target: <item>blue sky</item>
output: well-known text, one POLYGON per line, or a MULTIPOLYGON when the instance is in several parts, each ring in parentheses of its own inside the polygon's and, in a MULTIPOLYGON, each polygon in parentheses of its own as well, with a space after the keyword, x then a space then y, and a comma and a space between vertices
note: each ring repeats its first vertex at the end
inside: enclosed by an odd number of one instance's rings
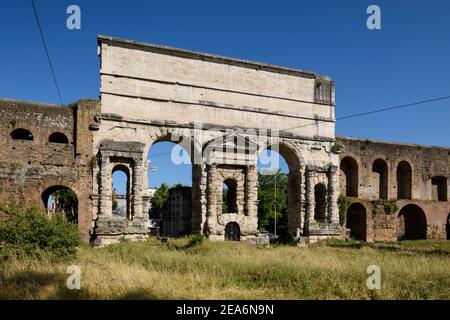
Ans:
MULTIPOLYGON (((103 34, 173 46, 239 58, 259 61, 313 71, 331 76, 336 82, 337 116, 341 117, 374 109, 450 95, 450 2, 445 0, 413 1, 371 1, 357 0, 335 1, 302 1, 298 0, 270 1, 202 1, 67 1, 35 0, 60 88, 64 103, 72 102, 82 97, 99 98, 99 62, 96 53, 96 34, 103 34), (71 31, 66 28, 66 8, 71 4, 79 5, 82 13, 81 30, 71 31), (366 9, 372 3, 381 7, 382 30, 368 30, 366 26, 366 9)), ((58 100, 29 0, 1 1, 0 8, 0 26, 2 42, 0 53, 0 97, 56 103, 58 100)), ((450 146, 450 100, 338 122, 337 134, 342 135, 403 142, 450 146)), ((162 181, 189 183, 190 169, 183 168, 173 169, 163 161, 153 160, 158 167, 151 185, 158 185, 162 181)), ((161 143, 150 150, 156 154, 164 153, 165 146, 161 143)))

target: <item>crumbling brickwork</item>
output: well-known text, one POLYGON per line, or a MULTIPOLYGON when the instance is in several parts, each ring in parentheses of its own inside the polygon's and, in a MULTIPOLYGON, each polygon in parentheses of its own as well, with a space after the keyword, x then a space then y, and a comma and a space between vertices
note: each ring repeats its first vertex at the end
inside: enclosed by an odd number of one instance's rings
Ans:
POLYGON ((384 142, 361 139, 338 137, 336 143, 340 150, 340 194, 350 198, 352 203, 365 201, 366 212, 361 214, 367 215, 367 241, 377 240, 390 241, 403 238, 412 238, 447 239, 448 222, 450 211, 449 195, 450 177, 450 148, 384 142), (373 228, 373 233, 369 232, 369 228, 373 228))
POLYGON ((91 166, 93 131, 95 127, 95 118, 100 110, 98 101, 81 100, 74 104, 67 106, 61 106, 10 100, 0 100, 0 204, 17 204, 22 206, 35 205, 45 209, 45 202, 51 192, 61 187, 66 187, 75 192, 78 200, 78 224, 83 239, 89 240, 89 231, 92 226, 92 204, 90 197, 92 186, 92 177, 91 166))

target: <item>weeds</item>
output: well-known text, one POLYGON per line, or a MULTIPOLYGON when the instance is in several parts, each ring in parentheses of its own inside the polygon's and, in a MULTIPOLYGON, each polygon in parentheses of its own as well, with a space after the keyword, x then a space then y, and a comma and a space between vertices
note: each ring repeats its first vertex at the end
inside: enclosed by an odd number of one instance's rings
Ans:
POLYGON ((381 243, 367 244, 362 242, 329 240, 300 249, 284 245, 262 249, 245 243, 204 241, 198 236, 170 240, 170 245, 153 238, 143 242, 123 242, 100 249, 81 246, 76 258, 66 262, 54 262, 45 258, 40 260, 27 256, 9 259, 0 263, 0 298, 15 299, 450 299, 450 276, 449 261, 450 243, 445 241, 409 241, 394 243, 381 243), (66 269, 70 263, 80 266, 82 273, 80 292, 70 291, 65 287, 66 269), (373 264, 379 265, 382 273, 381 290, 371 291, 366 288, 367 267, 373 264))

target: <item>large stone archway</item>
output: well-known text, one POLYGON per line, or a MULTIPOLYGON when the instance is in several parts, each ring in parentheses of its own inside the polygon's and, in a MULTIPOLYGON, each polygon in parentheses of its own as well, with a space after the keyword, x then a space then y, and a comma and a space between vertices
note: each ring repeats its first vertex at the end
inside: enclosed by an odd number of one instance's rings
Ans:
MULTIPOLYGON (((258 158, 264 150, 274 150, 285 159, 288 167, 288 171, 287 176, 288 180, 287 184, 287 216, 288 228, 291 232, 295 232, 297 228, 303 231, 305 218, 305 181, 304 174, 306 165, 301 152, 294 141, 285 140, 269 140, 265 143, 259 146, 257 154, 258 158)), ((276 160, 274 162, 268 165, 274 170, 279 169, 279 159, 274 158, 270 161, 276 160)))
POLYGON ((298 228, 304 236, 331 237, 338 221, 337 197, 339 188, 338 155, 332 152, 335 137, 334 84, 329 78, 306 72, 210 55, 104 37, 99 37, 101 63, 102 106, 98 130, 94 137, 94 151, 98 154, 99 166, 93 169, 94 176, 93 197, 98 197, 98 206, 94 211, 95 227, 93 231, 98 244, 105 244, 121 237, 141 239, 147 236, 146 224, 147 214, 147 155, 151 146, 158 141, 167 140, 180 144, 190 153, 192 165, 192 232, 201 233, 213 240, 225 240, 225 226, 232 221, 239 225, 241 240, 253 240, 257 234, 258 176, 256 165, 258 154, 267 148, 277 148, 289 163, 288 189, 289 215, 289 228, 295 232, 298 228), (110 216, 110 178, 111 165, 114 161, 127 164, 130 168, 131 184, 131 215, 129 220, 121 222, 113 221, 110 216), (317 224, 314 219, 314 186, 320 182, 326 186, 323 204, 325 219, 317 224), (225 181, 234 181, 236 207, 230 212, 222 212, 222 186, 225 181))

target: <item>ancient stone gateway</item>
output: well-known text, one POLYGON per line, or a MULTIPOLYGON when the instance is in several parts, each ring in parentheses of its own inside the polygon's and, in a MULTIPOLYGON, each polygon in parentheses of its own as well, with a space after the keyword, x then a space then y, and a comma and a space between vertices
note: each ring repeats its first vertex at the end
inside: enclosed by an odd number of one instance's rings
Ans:
POLYGON ((226 236, 251 242, 257 233, 257 198, 258 178, 256 164, 258 156, 266 149, 275 149, 285 158, 289 166, 288 185, 288 225, 293 232, 298 229, 312 240, 340 235, 337 203, 339 192, 339 156, 332 152, 335 138, 335 115, 334 84, 329 78, 309 72, 166 47, 100 36, 98 41, 101 64, 101 114, 98 118, 99 130, 94 133, 93 153, 97 155, 97 165, 93 167, 93 236, 95 244, 102 245, 114 242, 121 238, 144 239, 148 233, 147 154, 153 143, 166 140, 180 143, 189 153, 192 165, 192 208, 191 231, 201 233, 213 240, 224 240, 226 236), (112 199, 111 176, 117 166, 128 170, 130 207, 127 219, 115 219, 112 215, 112 199), (222 187, 225 182, 233 188, 229 212, 222 212, 222 187))

